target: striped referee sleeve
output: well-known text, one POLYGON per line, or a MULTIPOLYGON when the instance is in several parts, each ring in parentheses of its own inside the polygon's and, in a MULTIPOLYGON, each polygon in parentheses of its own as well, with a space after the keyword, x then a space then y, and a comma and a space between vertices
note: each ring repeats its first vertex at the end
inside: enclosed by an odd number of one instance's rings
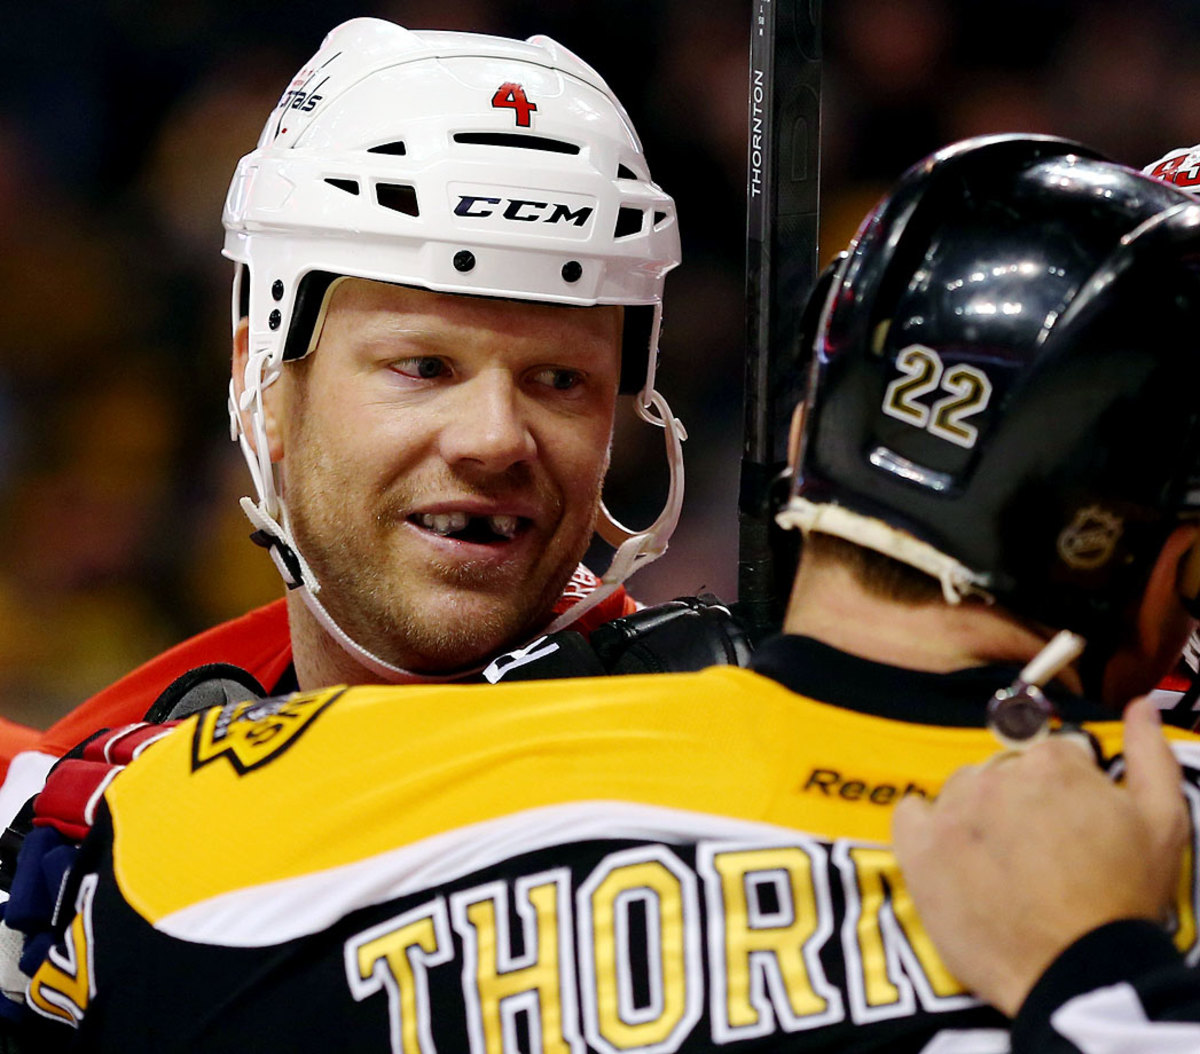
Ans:
POLYGON ((1200 1054, 1200 972, 1186 964, 1163 929, 1146 920, 1128 920, 1108 924, 1084 936, 1059 956, 1033 988, 1013 1022, 1012 1054, 1200 1054))

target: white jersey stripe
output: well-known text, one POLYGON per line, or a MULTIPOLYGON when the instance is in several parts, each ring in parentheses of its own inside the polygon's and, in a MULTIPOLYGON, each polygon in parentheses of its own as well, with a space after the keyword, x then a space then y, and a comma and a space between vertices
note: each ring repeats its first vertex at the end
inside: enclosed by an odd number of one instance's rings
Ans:
POLYGON ((157 920, 156 929, 182 940, 232 947, 262 947, 320 931, 357 908, 382 903, 452 881, 517 855, 563 844, 594 839, 634 839, 671 844, 691 843, 704 838, 731 840, 754 839, 761 844, 793 845, 797 832, 768 824, 741 821, 681 810, 621 802, 595 801, 535 809, 454 830, 343 866, 232 891, 196 903, 157 920))
POLYGON ((1200 1050, 1200 1024, 1193 1023, 1149 1021, 1135 989, 1126 982, 1092 991, 1068 1001, 1052 1015, 1051 1022, 1056 1031, 1078 1047, 1082 1054, 1195 1054, 1200 1050))

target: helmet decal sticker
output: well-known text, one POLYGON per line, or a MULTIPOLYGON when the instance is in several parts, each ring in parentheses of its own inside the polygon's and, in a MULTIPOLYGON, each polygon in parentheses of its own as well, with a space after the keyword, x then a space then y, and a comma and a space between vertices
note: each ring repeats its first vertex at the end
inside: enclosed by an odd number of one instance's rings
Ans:
POLYGON ((939 353, 923 345, 912 345, 898 353, 896 366, 902 374, 887 385, 881 410, 887 415, 927 431, 940 438, 967 448, 974 447, 979 429, 963 420, 984 410, 989 403, 993 389, 991 381, 983 371, 973 366, 958 363, 946 371, 939 353), (915 400, 939 388, 948 393, 928 407, 915 400))
POLYGON ((520 127, 531 127, 531 113, 538 109, 537 105, 528 99, 523 87, 518 83, 508 82, 501 85, 494 94, 491 103, 494 108, 511 108, 514 112, 516 125, 520 127))
POLYGON ((326 74, 314 85, 313 80, 341 55, 337 52, 318 67, 308 66, 300 70, 292 80, 274 109, 279 112, 275 124, 273 136, 277 138, 289 130, 283 123, 290 112, 311 113, 324 98, 320 91, 330 79, 330 74, 326 74))
POLYGON ((1079 570, 1095 570, 1110 561, 1123 530, 1123 519, 1097 505, 1091 505, 1078 510, 1073 520, 1059 535, 1057 546, 1059 554, 1066 565, 1079 570))
POLYGON ((928 428, 932 434, 966 448, 973 447, 978 437, 978 429, 972 424, 964 423, 964 418, 981 412, 987 407, 993 389, 990 380, 982 370, 966 364, 959 364, 943 373, 941 388, 950 394, 934 403, 928 428))
POLYGON ((281 109, 291 109, 306 112, 312 111, 323 97, 316 91, 306 91, 298 89, 291 89, 284 94, 279 105, 281 109))
POLYGON ((512 222, 540 222, 550 224, 568 223, 580 228, 586 224, 594 211, 594 204, 583 204, 580 198, 570 203, 532 200, 524 198, 503 198, 487 194, 470 194, 458 193, 458 201, 453 210, 456 216, 471 218, 483 218, 495 215, 512 222))
POLYGON ((882 409, 885 414, 919 428, 924 428, 929 421, 930 413, 928 408, 915 400, 936 389, 941 379, 942 367, 940 356, 933 350, 921 345, 915 345, 904 349, 897 355, 896 366, 902 375, 890 382, 886 389, 882 409))
POLYGON ((1189 150, 1173 152, 1142 170, 1148 175, 1194 193, 1200 189, 1200 150, 1194 147, 1189 150))

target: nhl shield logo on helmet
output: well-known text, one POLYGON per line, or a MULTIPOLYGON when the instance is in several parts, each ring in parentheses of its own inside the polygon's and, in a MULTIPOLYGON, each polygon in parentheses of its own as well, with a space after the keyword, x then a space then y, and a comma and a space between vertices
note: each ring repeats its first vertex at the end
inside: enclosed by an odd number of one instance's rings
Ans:
POLYGON ((1111 560, 1123 529, 1123 519, 1095 504, 1079 510, 1072 521, 1060 534, 1058 540, 1058 552, 1064 562, 1072 568, 1093 570, 1102 566, 1111 560))

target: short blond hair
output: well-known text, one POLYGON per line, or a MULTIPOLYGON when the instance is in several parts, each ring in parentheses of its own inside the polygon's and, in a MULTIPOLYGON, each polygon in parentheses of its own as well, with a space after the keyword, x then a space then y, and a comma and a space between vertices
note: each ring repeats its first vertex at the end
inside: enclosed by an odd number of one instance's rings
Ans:
POLYGON ((880 598, 902 604, 916 606, 944 602, 945 598, 942 585, 938 579, 875 550, 864 547, 837 536, 815 531, 807 534, 803 543, 802 558, 819 563, 835 563, 847 569, 864 590, 880 598))

